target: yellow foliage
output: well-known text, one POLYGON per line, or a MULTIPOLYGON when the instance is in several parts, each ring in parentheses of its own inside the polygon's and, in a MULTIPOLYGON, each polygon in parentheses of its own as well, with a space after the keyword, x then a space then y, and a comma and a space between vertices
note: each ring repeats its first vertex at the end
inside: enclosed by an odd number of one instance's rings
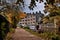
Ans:
POLYGON ((19 19, 26 17, 26 14, 24 14, 24 12, 21 11, 18 12, 17 15, 15 15, 15 12, 10 11, 6 13, 5 15, 8 21, 9 21, 10 23, 13 23, 13 19, 12 18, 15 17, 17 21, 19 21, 19 19), (15 16, 14 15, 15 15, 15 16))
POLYGON ((12 14, 10 13, 5 15, 8 17, 7 18, 7 19, 11 24, 12 22, 12 14))
POLYGON ((47 23, 49 20, 46 18, 44 18, 43 21, 43 23, 47 23))
POLYGON ((22 18, 26 17, 26 13, 25 15, 24 12, 21 11, 17 13, 19 13, 17 16, 17 18, 22 18))

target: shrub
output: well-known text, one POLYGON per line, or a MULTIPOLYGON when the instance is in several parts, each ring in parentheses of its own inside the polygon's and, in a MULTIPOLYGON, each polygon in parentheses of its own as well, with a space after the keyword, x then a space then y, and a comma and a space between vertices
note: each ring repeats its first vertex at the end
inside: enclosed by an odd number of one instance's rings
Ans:
POLYGON ((24 29, 31 29, 28 27, 24 27, 24 29))
POLYGON ((54 36, 56 37, 52 37, 52 40, 60 40, 60 37, 58 36, 54 36))

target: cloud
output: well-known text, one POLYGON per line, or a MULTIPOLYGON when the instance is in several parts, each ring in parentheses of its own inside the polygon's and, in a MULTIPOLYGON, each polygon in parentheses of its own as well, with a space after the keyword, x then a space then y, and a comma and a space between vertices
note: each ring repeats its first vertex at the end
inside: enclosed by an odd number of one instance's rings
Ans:
POLYGON ((30 10, 28 7, 30 3, 31 0, 27 1, 25 0, 25 5, 26 5, 23 9, 24 12, 31 13, 29 12, 33 13, 31 12, 42 11, 40 12, 45 13, 43 12, 44 8, 44 2, 41 3, 37 2, 36 3, 37 7, 34 8, 34 10, 30 10))

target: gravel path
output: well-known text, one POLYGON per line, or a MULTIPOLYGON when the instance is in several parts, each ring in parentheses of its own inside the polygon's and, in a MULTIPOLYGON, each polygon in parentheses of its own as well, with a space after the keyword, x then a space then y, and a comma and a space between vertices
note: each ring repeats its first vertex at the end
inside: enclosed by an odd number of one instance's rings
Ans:
POLYGON ((42 40, 42 39, 34 35, 33 35, 30 33, 21 28, 17 28, 15 31, 15 33, 13 35, 13 39, 11 40, 42 40))

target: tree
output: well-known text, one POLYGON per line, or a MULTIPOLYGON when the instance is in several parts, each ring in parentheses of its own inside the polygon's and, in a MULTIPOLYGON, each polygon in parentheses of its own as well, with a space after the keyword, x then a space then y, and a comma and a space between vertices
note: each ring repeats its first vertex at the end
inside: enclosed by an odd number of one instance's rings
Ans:
MULTIPOLYGON (((17 16, 18 15, 18 11, 21 11, 19 10, 19 6, 21 6, 21 2, 24 8, 24 0, 17 0, 15 3, 10 4, 6 2, 6 0, 3 0, 1 4, 3 7, 0 12, 2 12, 3 11, 4 12, 5 11, 5 12, 8 12, 9 13, 8 10, 11 11, 12 10, 13 13, 12 13, 13 14, 13 17, 15 21, 15 16, 17 16), (6 6, 4 7, 4 5, 6 6), (4 10, 4 11, 3 11, 4 10)), ((45 13, 46 11, 50 12, 50 16, 51 16, 51 14, 54 14, 52 15, 53 16, 53 15, 57 15, 58 14, 58 15, 60 14, 59 12, 60 12, 60 11, 57 11, 57 10, 60 10, 60 8, 55 5, 56 3, 59 3, 60 1, 59 0, 54 0, 52 1, 52 0, 46 0, 46 3, 45 3, 45 13), (57 14, 54 13, 57 13, 57 14)), ((36 2, 35 1, 37 1, 38 2, 38 0, 31 0, 31 2, 29 7, 31 10, 33 10, 33 8, 36 6, 36 2)), ((43 2, 43 0, 40 0, 40 3, 43 2)), ((0 1, 1 2, 1 1, 0 1)), ((5 15, 5 14, 4 15, 5 15)))
POLYGON ((46 0, 47 2, 45 4, 45 9, 47 12, 51 12, 50 13, 48 16, 50 20, 54 23, 55 27, 59 27, 58 28, 59 31, 60 27, 60 5, 59 7, 60 0, 52 0, 54 1, 50 0, 46 0), (57 25, 58 25, 59 26, 57 26, 57 25))
MULTIPOLYGON (((15 22, 16 24, 15 25, 18 24, 16 23, 17 22, 16 16, 19 15, 19 11, 20 11, 19 6, 21 6, 21 2, 24 8, 24 0, 18 0, 15 3, 7 3, 6 0, 2 0, 0 2, 1 5, 0 6, 3 6, 3 8, 2 9, 0 9, 1 10, 0 13, 3 12, 3 14, 6 18, 10 18, 10 22, 12 23, 13 22, 14 23, 15 22), (10 17, 9 15, 11 15, 10 17), (7 16, 8 15, 8 16, 7 16), (9 17, 8 16, 9 16, 9 17), (14 22, 13 22, 14 21, 14 22)), ((33 10, 34 7, 36 6, 36 4, 35 1, 38 1, 38 0, 31 0, 31 2, 29 7, 30 9, 33 10)), ((43 2, 43 0, 40 0, 40 2, 43 2)))

